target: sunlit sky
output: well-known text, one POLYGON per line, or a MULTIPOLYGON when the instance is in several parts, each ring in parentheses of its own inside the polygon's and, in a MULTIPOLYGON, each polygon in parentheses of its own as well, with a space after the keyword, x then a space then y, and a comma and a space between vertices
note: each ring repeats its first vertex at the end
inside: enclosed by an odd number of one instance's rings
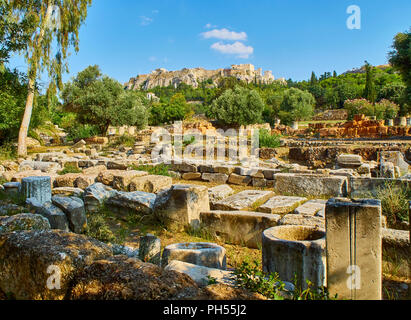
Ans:
MULTIPOLYGON (((317 0, 313 1, 303 0, 206 0, 137 0, 94 0, 86 21, 80 32, 80 51, 69 58, 70 73, 64 76, 65 81, 90 65, 98 64, 104 73, 123 83, 139 74, 149 73, 156 68, 165 68, 169 70, 198 67, 213 69, 228 67, 232 64, 251 63, 266 70, 271 70, 276 78, 309 79, 312 70, 319 74, 334 70, 341 73, 364 64, 365 59, 374 65, 387 64, 387 55, 396 33, 405 31, 411 27, 411 0, 317 0), (351 30, 347 28, 347 8, 351 5, 357 5, 361 10, 361 30, 351 30)), ((10 66, 26 72, 25 61, 16 55, 10 62, 10 66)))

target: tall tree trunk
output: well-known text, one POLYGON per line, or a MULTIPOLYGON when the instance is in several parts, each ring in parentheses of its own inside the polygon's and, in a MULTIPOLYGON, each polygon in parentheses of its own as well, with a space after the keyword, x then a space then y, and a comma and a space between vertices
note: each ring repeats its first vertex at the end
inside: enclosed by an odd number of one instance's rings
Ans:
POLYGON ((36 74, 30 76, 28 87, 28 93, 27 97, 25 110, 24 114, 19 133, 18 142, 18 157, 25 157, 27 154, 27 145, 26 141, 32 113, 34 96, 36 74))
MULTIPOLYGON (((34 55, 34 61, 29 68, 28 77, 29 75, 28 93, 25 110, 19 133, 18 142, 18 157, 25 157, 27 154, 27 143, 26 143, 29 126, 31 118, 34 98, 35 84, 36 79, 37 75, 37 68, 39 64, 40 57, 34 55)), ((45 32, 52 15, 53 9, 54 0, 49 0, 47 9, 45 17, 40 28, 40 32, 36 42, 37 47, 41 46, 44 36, 45 32)))

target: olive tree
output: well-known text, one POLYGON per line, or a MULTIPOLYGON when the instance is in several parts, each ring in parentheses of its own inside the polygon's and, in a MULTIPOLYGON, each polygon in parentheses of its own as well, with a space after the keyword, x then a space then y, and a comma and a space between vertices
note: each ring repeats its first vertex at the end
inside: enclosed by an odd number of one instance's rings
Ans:
POLYGON ((264 103, 257 91, 237 86, 233 89, 228 89, 211 104, 208 114, 209 116, 225 124, 232 125, 247 125, 261 122, 264 109, 264 103))
POLYGON ((89 124, 97 126, 101 134, 105 134, 110 125, 117 126, 129 125, 143 128, 147 123, 148 115, 146 107, 147 101, 145 97, 140 93, 133 91, 125 91, 122 85, 117 81, 102 74, 98 66, 90 66, 81 72, 70 82, 66 83, 62 92, 63 106, 66 111, 77 113, 77 120, 83 124, 89 124))

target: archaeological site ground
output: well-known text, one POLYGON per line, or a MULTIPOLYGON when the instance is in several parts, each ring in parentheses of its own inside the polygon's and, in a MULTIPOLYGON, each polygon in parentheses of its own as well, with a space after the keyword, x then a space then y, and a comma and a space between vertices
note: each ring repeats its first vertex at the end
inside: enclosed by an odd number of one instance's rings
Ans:
MULTIPOLYGON (((134 70, 128 65, 122 83, 104 70, 123 65, 113 46, 109 64, 90 60, 93 51, 93 30, 99 10, 117 10, 122 4, 105 6, 88 0, 37 2, 27 7, 19 1, 1 1, 0 110, 0 300, 138 300, 209 301, 366 300, 411 300, 411 258, 410 235, 411 189, 411 35, 398 17, 395 31, 387 37, 388 47, 382 44, 383 62, 365 47, 360 65, 330 64, 327 72, 309 71, 303 80, 288 78, 288 73, 260 67, 257 48, 248 34, 209 24, 192 40, 193 54, 197 43, 214 40, 209 53, 218 63, 197 61, 202 67, 188 67, 193 61, 163 67, 168 61, 153 56, 134 70), (67 48, 78 49, 83 66, 64 78, 65 63, 75 64, 67 54, 67 48), (24 72, 15 68, 19 54, 27 66, 24 72), (82 56, 83 40, 91 55, 82 56)), ((140 15, 139 27, 146 31, 128 31, 128 37, 141 37, 140 51, 151 50, 146 34, 165 11, 153 8, 147 16, 140 15)), ((358 27, 359 13, 352 7, 347 15, 343 9, 342 33, 369 32, 358 27)), ((310 60, 310 70, 328 67, 323 60, 310 60)), ((293 61, 284 58, 283 63, 294 72, 293 61)), ((382 40, 375 35, 370 44, 382 40)))

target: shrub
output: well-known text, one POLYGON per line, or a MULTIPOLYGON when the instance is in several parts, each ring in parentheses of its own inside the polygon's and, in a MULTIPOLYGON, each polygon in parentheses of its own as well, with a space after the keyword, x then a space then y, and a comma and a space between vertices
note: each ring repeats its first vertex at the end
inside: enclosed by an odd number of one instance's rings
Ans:
MULTIPOLYGON (((236 281, 239 286, 252 292, 258 293, 270 299, 279 300, 284 300, 284 298, 279 292, 284 291, 285 285, 279 278, 277 273, 273 273, 267 274, 261 271, 261 267, 258 261, 254 261, 254 266, 247 262, 243 262, 243 264, 234 271, 236 277, 236 281)), ((292 300, 329 300, 338 298, 330 298, 328 291, 323 287, 315 290, 311 282, 307 281, 308 287, 306 290, 302 290, 295 280, 294 282, 295 289, 292 293, 292 300)))
POLYGON ((355 115, 360 114, 366 114, 369 112, 366 110, 370 110, 372 106, 370 102, 368 100, 364 99, 354 99, 352 100, 346 100, 344 104, 344 108, 347 110, 348 114, 348 119, 351 120, 353 119, 355 115))
POLYGON ((395 103, 386 99, 382 99, 378 104, 383 111, 384 112, 382 117, 380 118, 383 119, 392 119, 396 117, 397 117, 398 114, 400 109, 399 105, 398 105, 395 103))
POLYGON ((279 135, 272 135, 269 131, 265 129, 261 129, 259 133, 259 140, 260 138, 259 144, 260 142, 260 147, 265 148, 277 148, 281 146, 280 137, 279 135))
POLYGON ((15 159, 17 156, 17 152, 16 148, 12 143, 8 142, 9 143, 6 143, 1 146, 0 147, 0 160, 8 160, 15 159))
POLYGON ((377 117, 377 119, 381 120, 392 119, 396 117, 399 111, 399 106, 393 102, 389 101, 390 100, 383 99, 379 102, 374 105, 365 99, 355 99, 353 100, 349 100, 345 101, 344 107, 348 112, 348 117, 351 121, 353 119, 354 115, 359 114, 364 114, 367 116, 373 116, 377 117))
POLYGON ((136 143, 135 138, 135 137, 125 134, 124 135, 117 137, 114 142, 110 144, 110 147, 116 147, 121 146, 130 147, 134 147, 135 143, 136 143))
POLYGON ((71 127, 67 130, 68 132, 67 140, 70 141, 77 141, 95 136, 96 136, 100 133, 99 132, 98 128, 92 125, 86 124, 82 125, 76 125, 71 127))

